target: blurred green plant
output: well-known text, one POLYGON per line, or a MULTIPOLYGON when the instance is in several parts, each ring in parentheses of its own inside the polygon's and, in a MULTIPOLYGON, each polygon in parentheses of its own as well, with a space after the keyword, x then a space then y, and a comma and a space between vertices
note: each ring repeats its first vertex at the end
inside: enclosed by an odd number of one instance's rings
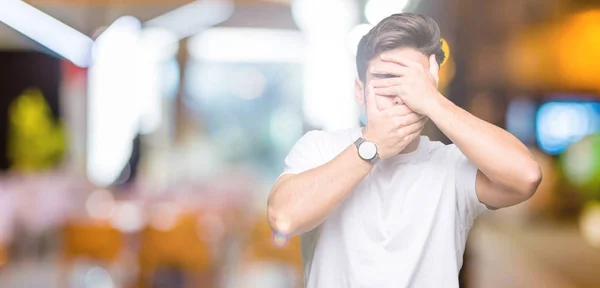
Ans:
POLYGON ((586 136, 577 142, 571 145, 563 154, 558 157, 564 174, 567 180, 581 191, 585 200, 592 201, 600 201, 600 134, 594 134, 586 136))
POLYGON ((53 167, 63 159, 66 149, 66 138, 62 123, 58 123, 54 120, 50 109, 42 93, 39 89, 27 89, 10 104, 9 113, 8 156, 11 163, 10 169, 15 171, 26 172, 31 172, 38 171, 53 167))

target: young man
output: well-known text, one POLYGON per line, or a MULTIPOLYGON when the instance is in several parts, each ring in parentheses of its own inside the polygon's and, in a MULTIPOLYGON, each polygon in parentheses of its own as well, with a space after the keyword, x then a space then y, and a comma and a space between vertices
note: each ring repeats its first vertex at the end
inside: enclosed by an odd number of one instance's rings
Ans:
POLYGON ((439 28, 435 21, 425 16, 403 13, 387 17, 361 39, 356 60, 359 77, 356 81, 356 101, 367 108, 367 127, 332 132, 310 131, 297 142, 285 160, 285 170, 272 189, 268 204, 268 216, 272 227, 277 233, 289 236, 301 234, 306 287, 457 287, 467 235, 475 219, 484 211, 518 204, 532 196, 541 180, 540 168, 526 147, 508 132, 475 117, 446 99, 436 88, 439 63, 443 61, 439 28), (424 124, 429 118, 455 144, 445 145, 420 135, 424 124))

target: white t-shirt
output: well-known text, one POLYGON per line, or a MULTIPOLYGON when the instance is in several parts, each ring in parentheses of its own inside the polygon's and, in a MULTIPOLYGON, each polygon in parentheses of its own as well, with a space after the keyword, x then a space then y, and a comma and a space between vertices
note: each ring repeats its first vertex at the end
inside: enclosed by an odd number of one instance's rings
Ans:
MULTIPOLYGON (((327 219, 316 228, 301 235, 302 256, 304 267, 305 286, 312 288, 356 287, 458 287, 458 275, 462 266, 464 249, 468 233, 475 219, 488 208, 477 199, 475 188, 477 168, 466 158, 456 146, 430 141, 428 137, 421 136, 419 147, 415 151, 379 161, 373 169, 347 196, 343 203, 328 215, 327 219)), ((284 174, 296 174, 322 165, 330 161, 351 145, 363 133, 359 127, 335 132, 310 131, 299 140, 285 159, 284 174)))

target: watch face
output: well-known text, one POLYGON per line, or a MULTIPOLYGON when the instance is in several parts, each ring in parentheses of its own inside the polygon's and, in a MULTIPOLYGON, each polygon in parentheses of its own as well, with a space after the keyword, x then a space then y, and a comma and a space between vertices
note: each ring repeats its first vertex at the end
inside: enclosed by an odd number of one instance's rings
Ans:
POLYGON ((375 158, 377 151, 376 145, 374 143, 370 142, 364 142, 360 145, 359 150, 359 154, 363 159, 368 160, 375 158))

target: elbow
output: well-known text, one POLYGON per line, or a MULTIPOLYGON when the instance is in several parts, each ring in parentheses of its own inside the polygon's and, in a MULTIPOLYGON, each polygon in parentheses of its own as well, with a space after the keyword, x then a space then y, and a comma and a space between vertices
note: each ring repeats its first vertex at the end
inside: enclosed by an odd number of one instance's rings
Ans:
POLYGON ((272 195, 269 199, 267 206, 267 217, 270 228, 275 232, 282 235, 291 236, 298 234, 298 229, 297 225, 298 221, 295 220, 291 211, 292 209, 283 203, 281 203, 281 199, 277 199, 272 195))
POLYGON ((533 196, 537 190, 542 180, 543 175, 541 170, 538 164, 534 160, 533 163, 524 168, 521 173, 523 183, 521 191, 520 191, 523 195, 524 201, 527 200, 533 196))
POLYGON ((294 236, 298 234, 297 229, 298 231, 297 223, 288 211, 290 210, 270 204, 268 205, 267 214, 269 224, 272 230, 276 233, 289 237, 294 236))

